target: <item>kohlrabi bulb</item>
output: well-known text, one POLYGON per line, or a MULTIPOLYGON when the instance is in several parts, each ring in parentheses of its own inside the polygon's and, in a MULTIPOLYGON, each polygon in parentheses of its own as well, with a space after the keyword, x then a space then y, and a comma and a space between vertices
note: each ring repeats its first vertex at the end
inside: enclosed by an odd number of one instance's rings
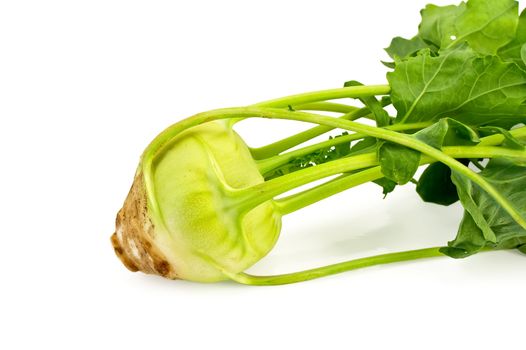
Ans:
POLYGON ((111 238, 115 251, 126 267, 133 271, 141 271, 166 277, 205 282, 212 282, 228 279, 228 275, 241 272, 257 262, 271 250, 277 240, 281 226, 281 217, 272 199, 252 208, 242 204, 235 195, 236 191, 265 182, 245 143, 226 121, 213 121, 189 128, 171 138, 153 158, 149 168, 139 166, 131 189, 123 207, 117 215, 116 232, 111 238))

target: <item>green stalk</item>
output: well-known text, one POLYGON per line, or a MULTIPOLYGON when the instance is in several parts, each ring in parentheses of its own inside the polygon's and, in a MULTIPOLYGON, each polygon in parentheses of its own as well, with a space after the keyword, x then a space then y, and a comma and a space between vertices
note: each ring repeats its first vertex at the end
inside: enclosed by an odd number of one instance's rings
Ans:
POLYGON ((240 283, 250 285, 277 285, 288 284, 297 282, 310 280, 352 270, 378 265, 419 259, 444 256, 440 251, 441 247, 429 248, 384 254, 342 262, 318 268, 311 269, 298 272, 284 274, 271 276, 256 276, 244 273, 234 274, 225 273, 233 280, 240 283))
POLYGON ((236 189, 232 191, 232 195, 235 199, 236 207, 240 208, 242 212, 246 212, 262 203, 272 199, 281 194, 296 188, 330 176, 373 166, 377 164, 377 157, 375 153, 368 153, 339 159, 312 167, 306 168, 296 172, 284 175, 244 189, 236 189))
MULTIPOLYGON (((483 138, 479 144, 479 145, 483 146, 484 145, 498 145, 502 143, 505 139, 505 137, 501 134, 496 134, 488 136, 487 136, 483 138)), ((523 126, 509 131, 512 136, 519 139, 526 139, 526 126, 523 126)))
MULTIPOLYGON (((357 132, 353 134, 346 135, 324 141, 282 154, 257 161, 258 167, 263 175, 264 174, 295 159, 314 152, 322 148, 334 146, 342 143, 349 142, 361 139, 366 136, 357 132)), ((480 142, 470 155, 466 152, 469 150, 462 146, 459 148, 456 146, 460 152, 465 154, 465 158, 490 158, 499 157, 524 158, 524 151, 513 150, 502 148, 481 148, 485 145, 490 146, 495 146, 501 144, 505 139, 503 135, 499 134, 495 134, 481 138, 480 142)), ((418 130, 433 124, 430 122, 419 122, 421 123, 399 124, 395 124, 384 128, 395 131, 418 130)), ((510 131, 513 136, 517 138, 526 138, 526 127, 521 127, 510 131)), ((452 147, 445 147, 441 150, 450 155, 456 151, 452 147)))
POLYGON ((502 157, 517 158, 526 160, 526 150, 518 150, 492 146, 480 146, 447 146, 442 148, 442 151, 447 154, 462 153, 464 154, 464 158, 489 158, 502 157))
MULTIPOLYGON (((334 99, 347 98, 356 98, 388 94, 391 88, 387 85, 372 85, 370 86, 357 86, 326 90, 305 93, 262 102, 252 105, 256 107, 284 107, 293 106, 293 108, 302 109, 306 106, 312 110, 322 108, 327 111, 343 111, 342 105, 326 102, 320 102, 334 99)), ((300 133, 286 138, 263 147, 255 148, 251 149, 252 156, 256 159, 262 159, 273 156, 333 129, 325 126, 317 126, 300 133)), ((371 114, 367 108, 363 108, 358 110, 350 110, 341 118, 354 120, 371 114)))
POLYGON ((349 105, 329 102, 315 102, 311 103, 291 106, 294 110, 313 111, 318 111, 331 112, 347 114, 360 108, 349 105))
POLYGON ((275 108, 299 105, 314 102, 345 98, 358 98, 363 97, 389 94, 391 90, 389 85, 369 85, 367 86, 356 86, 325 90, 311 92, 274 99, 255 104, 256 107, 271 107, 275 108))
MULTIPOLYGON (((322 125, 319 125, 299 133, 285 138, 265 146, 257 148, 251 148, 250 151, 254 159, 259 160, 271 157, 305 142, 334 129, 334 128, 322 125)), ((340 119, 351 120, 356 120, 370 114, 370 111, 366 108, 362 108, 360 109, 354 110, 340 117, 340 119)))
MULTIPOLYGON (((379 179, 384 176, 381 171, 381 167, 375 165, 375 167, 352 174, 344 174, 332 180, 312 188, 290 196, 276 200, 275 201, 281 213, 285 215, 308 206, 343 191, 358 185, 379 179)), ((474 156, 478 158, 513 157, 526 161, 526 152, 487 146, 476 146, 443 147, 442 151, 447 155, 454 158, 469 158, 474 156)), ((436 162, 436 160, 428 156, 421 157, 420 165, 430 164, 436 162)), ((302 170, 284 176, 294 178, 292 174, 299 178, 303 177, 302 170)), ((274 187, 279 187, 278 183, 283 177, 267 181, 275 181, 274 187)), ((351 164, 354 157, 342 158, 348 159, 351 164)), ((375 152, 370 152, 369 155, 374 156, 375 152)), ((318 167, 328 163, 326 163, 315 166, 318 167)), ((292 186, 289 181, 289 188, 292 186)), ((375 164, 379 163, 376 160, 375 164)))
MULTIPOLYGON (((358 133, 340 136, 335 138, 304 147, 296 150, 257 161, 258 167, 261 173, 264 174, 278 167, 287 163, 296 158, 298 158, 314 152, 320 149, 328 147, 336 146, 336 145, 361 139, 365 137, 366 135, 358 133)), ((385 127, 387 129, 396 131, 419 130, 433 124, 429 122, 419 122, 421 123, 401 124, 396 124, 385 127)))
POLYGON ((384 177, 380 166, 375 166, 375 167, 360 171, 360 172, 352 174, 343 174, 332 180, 302 192, 280 199, 275 200, 275 204, 282 215, 288 214, 308 206, 336 194, 353 187, 384 177))
MULTIPOLYGON (((264 159, 278 154, 293 147, 310 140, 315 137, 323 134, 334 129, 334 128, 319 125, 296 135, 290 136, 284 139, 262 147, 250 149, 254 159, 264 159)), ((347 113, 339 118, 351 120, 356 120, 360 118, 367 118, 373 120, 375 120, 369 109, 365 107, 355 111, 351 106, 327 102, 316 102, 292 107, 298 110, 315 110, 347 113)), ((387 106, 390 102, 381 100, 382 106, 387 106)))
POLYGON ((418 151, 435 159, 443 163, 475 183, 479 186, 497 201, 506 212, 522 227, 526 229, 526 220, 513 206, 507 199, 503 196, 489 183, 482 177, 468 168, 458 161, 439 150, 432 147, 410 136, 393 131, 365 125, 351 121, 313 114, 301 112, 293 112, 268 108, 260 111, 260 115, 265 118, 295 120, 324 125, 365 134, 365 135, 374 137, 399 144, 418 151))

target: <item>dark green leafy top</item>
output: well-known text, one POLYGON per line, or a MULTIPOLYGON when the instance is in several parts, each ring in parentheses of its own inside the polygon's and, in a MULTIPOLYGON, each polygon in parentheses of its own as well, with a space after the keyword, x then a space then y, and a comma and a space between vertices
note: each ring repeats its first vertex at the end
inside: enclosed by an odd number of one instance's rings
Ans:
POLYGON ((438 56, 432 57, 429 49, 424 49, 415 56, 399 61, 394 71, 388 74, 388 79, 392 89, 392 101, 398 112, 396 122, 405 123, 423 121, 435 121, 445 117, 450 117, 472 125, 501 125, 510 126, 526 120, 526 106, 523 101, 526 94, 526 72, 514 63, 504 62, 497 56, 482 56, 464 43, 441 52, 438 56))
MULTIPOLYGON (((482 137, 495 134, 503 136, 499 149, 526 152, 524 139, 516 139, 509 130, 526 121, 526 9, 519 17, 517 0, 470 0, 457 5, 444 6, 428 5, 421 11, 422 19, 416 35, 409 39, 395 37, 386 51, 393 61, 385 64, 393 70, 386 75, 392 91, 389 97, 381 102, 372 96, 359 99, 375 120, 377 127, 396 126, 400 124, 429 123, 430 126, 412 135, 415 143, 423 143, 443 152, 446 148, 478 145, 482 137), (396 117, 391 117, 384 108, 386 100, 396 108, 396 117)), ((511 216, 526 218, 526 161, 502 155, 457 160, 478 173, 482 182, 504 196, 509 202, 508 212, 500 207, 495 198, 463 174, 452 170, 443 163, 431 163, 416 181, 415 174, 422 161, 421 153, 397 143, 381 141, 370 136, 355 144, 341 143, 334 147, 324 148, 291 161, 267 176, 269 178, 327 162, 331 160, 369 152, 375 152, 384 177, 374 182, 382 186, 386 195, 398 185, 417 182, 416 191, 424 201, 447 206, 460 200, 465 212, 456 237, 443 252, 453 257, 465 257, 486 248, 516 248, 526 252, 526 229, 511 216)), ((362 85, 355 81, 348 81, 345 86, 362 85)))
MULTIPOLYGON (((417 35, 410 39, 394 38, 386 51, 394 61, 391 66, 395 69, 386 75, 392 89, 391 98, 397 113, 395 123, 410 123, 428 121, 437 123, 414 135, 417 139, 438 149, 448 146, 459 146, 479 143, 479 137, 498 133, 505 137, 501 147, 524 151, 524 142, 513 138, 509 131, 515 125, 526 122, 526 11, 519 16, 517 0, 470 0, 459 5, 443 6, 428 5, 421 13, 422 18, 417 35)), ((496 203, 495 199, 463 175, 452 171, 443 164, 437 163, 429 166, 418 181, 417 191, 424 201, 447 205, 460 200, 466 210, 456 238, 443 252, 454 257, 468 256, 486 247, 526 249, 526 230, 496 203)), ((480 177, 507 198, 518 215, 526 216, 526 165, 505 157, 491 159, 485 167, 476 159, 460 160, 465 164, 472 162, 482 169, 480 177)), ((405 164, 411 169, 416 165, 413 161, 405 164)), ((404 157, 405 153, 401 152, 395 157, 404 157)), ((381 166, 393 168, 388 162, 381 166)))

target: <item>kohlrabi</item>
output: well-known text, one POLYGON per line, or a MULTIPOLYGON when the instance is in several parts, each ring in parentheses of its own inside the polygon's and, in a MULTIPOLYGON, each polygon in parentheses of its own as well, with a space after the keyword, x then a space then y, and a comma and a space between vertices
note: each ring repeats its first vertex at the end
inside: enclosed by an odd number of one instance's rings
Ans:
POLYGON ((526 13, 518 14, 518 2, 509 0, 470 0, 457 6, 440 7, 429 4, 423 11, 418 33, 413 39, 395 38, 386 50, 394 61, 384 63, 393 70, 387 74, 388 85, 365 86, 355 81, 348 81, 343 88, 299 94, 245 107, 223 109, 197 114, 166 129, 145 149, 128 197, 119 213, 112 241, 116 254, 130 270, 160 275, 168 278, 205 282, 232 280, 245 284, 266 285, 292 283, 377 264, 444 255, 460 258, 491 249, 518 249, 526 253, 526 67, 526 13), (253 276, 243 272, 272 250, 280 234, 282 216, 350 188, 371 181, 381 185, 385 196, 399 185, 416 182, 416 191, 424 201, 445 205, 460 201, 465 210, 456 238, 445 246, 374 256, 294 273, 272 276, 253 276), (285 119, 315 124, 311 129, 259 148, 250 148, 233 129, 234 124, 249 118, 285 119), (329 177, 328 181, 293 195, 280 196, 293 189, 329 177), (308 141, 334 129, 342 130, 342 134, 319 143, 308 141), (330 101, 351 98, 361 102, 357 107, 330 101), (390 116, 384 107, 393 104, 397 116, 390 116), (413 177, 420 166, 427 166, 417 181, 413 177), (377 126, 358 122, 362 117, 373 120, 377 126), (340 117, 326 116, 323 112, 341 113, 340 117))

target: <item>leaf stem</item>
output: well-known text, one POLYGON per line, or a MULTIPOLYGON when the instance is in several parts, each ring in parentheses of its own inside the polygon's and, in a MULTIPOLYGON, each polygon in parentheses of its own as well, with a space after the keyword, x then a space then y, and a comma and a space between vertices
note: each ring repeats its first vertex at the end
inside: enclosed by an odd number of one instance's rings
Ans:
POLYGON ((379 165, 371 168, 363 170, 359 172, 351 174, 343 174, 332 180, 302 192, 279 199, 275 200, 276 207, 283 216, 303 208, 355 186, 379 179, 384 176, 379 165))
POLYGON ((250 187, 234 190, 232 195, 237 199, 237 205, 243 211, 247 211, 264 202, 270 200, 279 195, 301 186, 330 176, 365 168, 373 166, 377 164, 377 157, 375 153, 368 153, 339 159, 312 167, 306 168, 299 171, 281 176, 250 187))
MULTIPOLYGON (((493 135, 487 136, 483 138, 479 144, 480 146, 489 145, 498 145, 502 143, 505 139, 505 137, 501 134, 495 134, 493 135)), ((523 126, 518 128, 510 130, 510 134, 516 138, 526 138, 526 126, 523 126)))
MULTIPOLYGON (((290 136, 284 139, 262 147, 256 148, 251 148, 251 152, 255 160, 262 159, 273 156, 293 147, 310 140, 315 137, 334 129, 334 128, 319 125, 298 134, 290 136)), ((293 106, 294 110, 312 110, 336 112, 341 112, 346 114, 340 117, 341 119, 356 120, 362 118, 375 119, 370 110, 366 107, 357 110, 353 107, 346 105, 328 102, 314 102, 301 105, 293 106)), ((384 106, 390 104, 390 100, 382 100, 380 103, 384 106)))
POLYGON ((435 159, 443 163, 475 183, 495 199, 510 216, 522 227, 526 229, 526 220, 518 210, 488 182, 481 176, 468 168, 458 161, 439 150, 420 141, 409 135, 402 134, 394 131, 370 126, 347 120, 343 120, 320 115, 302 112, 294 112, 279 110, 268 108, 261 112, 262 117, 271 118, 295 120, 324 125, 365 134, 365 135, 374 137, 399 144, 418 151, 435 159))
MULTIPOLYGON (((361 172, 350 174, 344 174, 332 180, 296 194, 275 200, 277 206, 282 214, 285 215, 303 208, 343 191, 364 183, 376 180, 384 177, 380 165, 375 167, 360 171, 361 172)), ((475 146, 444 147, 444 153, 454 158, 468 158, 475 154, 480 155, 484 158, 488 158, 509 156, 508 152, 510 150, 497 147, 480 146, 475 146), (479 151, 479 149, 486 150, 491 149, 491 152, 485 153, 479 151)), ((436 162, 436 160, 427 156, 421 157, 420 165, 430 164, 436 162)), ((521 159, 526 159, 526 155, 523 150, 517 152, 522 152, 521 159)), ((348 157, 349 160, 354 157, 348 157)))
MULTIPOLYGON (((250 151, 254 159, 259 160, 266 159, 305 142, 334 129, 334 128, 322 125, 319 125, 312 128, 262 147, 256 148, 251 148, 250 151)), ((340 119, 351 120, 356 120, 370 114, 369 108, 362 108, 357 110, 354 110, 340 117, 340 119)))
POLYGON ((526 150, 520 150, 510 149, 502 147, 490 146, 480 146, 447 146, 442 148, 442 151, 447 154, 463 154, 463 158, 489 158, 502 157, 517 158, 526 160, 526 150))
MULTIPOLYGON (((361 139, 365 137, 366 135, 358 133, 348 135, 344 135, 311 145, 292 151, 257 161, 258 167, 263 175, 264 174, 282 165, 287 163, 296 158, 301 157, 316 151, 322 148, 331 147, 336 145, 361 139)), ((429 122, 419 122, 421 123, 401 124, 395 124, 384 128, 396 131, 419 130, 432 124, 429 122)))
POLYGON ((330 112, 341 113, 346 114, 361 108, 344 104, 328 102, 314 102, 298 105, 292 105, 293 110, 314 111, 319 111, 330 112))
POLYGON ((261 107, 271 107, 276 108, 304 104, 314 102, 345 98, 356 98, 381 95, 387 95, 391 90, 389 85, 369 85, 367 86, 355 86, 309 92, 266 101, 255 104, 254 106, 261 107))
POLYGON ((428 248, 384 254, 356 259, 326 266, 297 272, 270 276, 256 276, 244 273, 234 274, 226 273, 231 279, 239 283, 250 285, 277 285, 288 284, 297 282, 310 280, 352 270, 378 265, 406 261, 435 257, 444 256, 440 251, 441 247, 428 248))

